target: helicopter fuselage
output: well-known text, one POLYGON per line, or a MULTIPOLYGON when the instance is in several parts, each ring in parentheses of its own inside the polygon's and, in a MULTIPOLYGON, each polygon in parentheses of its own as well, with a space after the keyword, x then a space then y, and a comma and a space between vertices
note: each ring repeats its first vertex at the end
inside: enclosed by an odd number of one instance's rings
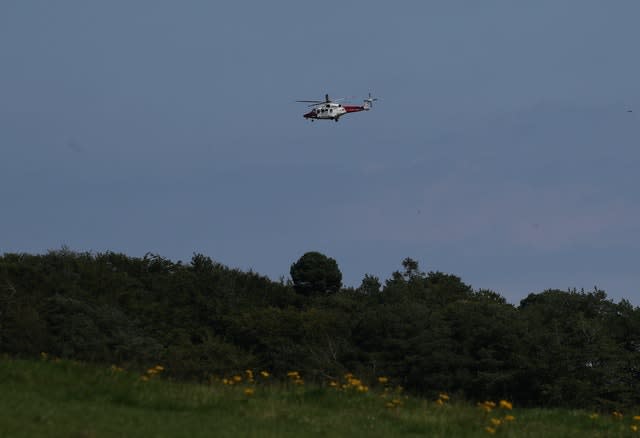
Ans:
POLYGON ((306 119, 309 119, 313 121, 317 119, 332 120, 338 121, 340 117, 348 113, 363 111, 369 109, 364 106, 350 105, 346 105, 331 102, 319 104, 313 109, 302 116, 306 119))

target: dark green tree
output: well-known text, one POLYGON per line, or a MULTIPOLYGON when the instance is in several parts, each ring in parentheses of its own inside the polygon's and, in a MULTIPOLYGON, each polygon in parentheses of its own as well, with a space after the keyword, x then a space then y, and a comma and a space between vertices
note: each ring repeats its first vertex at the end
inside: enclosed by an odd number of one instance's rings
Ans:
POLYGON ((368 295, 376 294, 380 292, 381 284, 379 278, 375 276, 369 274, 365 274, 365 276, 362 281, 361 284, 357 290, 359 292, 368 295))
POLYGON ((293 281, 295 290, 301 294, 308 295, 315 293, 333 293, 339 291, 341 287, 342 274, 338 267, 337 262, 332 258, 326 256, 318 252, 306 252, 298 261, 291 265, 290 274, 293 281))
POLYGON ((551 405, 586 407, 596 402, 604 409, 616 409, 622 403, 630 405, 638 400, 633 390, 637 377, 634 373, 632 363, 638 363, 638 350, 625 348, 625 343, 638 338, 638 332, 629 325, 634 311, 623 303, 617 305, 608 300, 604 292, 596 289, 592 292, 551 290, 538 294, 531 294, 520 303, 519 316, 525 328, 520 343, 527 359, 520 370, 522 377, 522 391, 538 403, 542 400, 551 405))
POLYGON ((404 269, 404 273, 403 274, 406 280, 408 281, 413 279, 420 278, 424 277, 424 273, 420 271, 419 267, 419 263, 415 260, 411 258, 407 257, 402 261, 402 265, 404 269))

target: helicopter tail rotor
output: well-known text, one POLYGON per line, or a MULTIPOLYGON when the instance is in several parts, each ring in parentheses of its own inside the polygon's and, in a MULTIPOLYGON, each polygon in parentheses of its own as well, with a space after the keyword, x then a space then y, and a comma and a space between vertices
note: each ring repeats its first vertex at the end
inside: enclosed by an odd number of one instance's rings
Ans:
POLYGON ((368 98, 364 99, 364 104, 363 106, 365 110, 368 110, 372 108, 372 106, 373 102, 378 100, 378 98, 375 98, 371 96, 371 93, 369 93, 368 96, 368 98))

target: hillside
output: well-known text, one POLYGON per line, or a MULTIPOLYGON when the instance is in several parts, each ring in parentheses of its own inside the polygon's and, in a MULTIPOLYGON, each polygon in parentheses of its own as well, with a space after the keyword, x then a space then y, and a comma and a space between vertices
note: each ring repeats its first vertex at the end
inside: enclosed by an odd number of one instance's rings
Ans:
MULTIPOLYGON (((351 372, 370 382, 383 375, 412 394, 433 399, 441 390, 467 400, 508 399, 521 406, 554 406, 611 410, 640 405, 640 311, 625 301, 614 303, 600 289, 589 292, 549 290, 528 296, 516 308, 493 291, 475 290, 454 275, 437 272, 424 273, 410 258, 383 283, 368 275, 358 289, 333 287, 338 276, 332 271, 333 286, 321 288, 323 270, 305 266, 292 283, 276 282, 257 274, 228 268, 199 253, 187 264, 151 254, 139 259, 116 253, 92 254, 60 250, 41 255, 6 254, 0 258, 0 352, 12 357, 35 358, 41 355, 101 364, 113 364, 131 370, 142 370, 150 364, 163 364, 165 375, 182 381, 205 382, 216 376, 251 369, 265 369, 279 377, 294 369, 305 375, 305 382, 319 384, 351 372)), ((329 263, 322 269, 338 269, 329 263)))

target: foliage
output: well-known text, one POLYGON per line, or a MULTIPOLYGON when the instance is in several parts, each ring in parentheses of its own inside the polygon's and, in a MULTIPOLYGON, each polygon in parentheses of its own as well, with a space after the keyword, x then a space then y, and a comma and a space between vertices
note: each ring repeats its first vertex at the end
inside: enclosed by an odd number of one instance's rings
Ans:
POLYGON ((600 289, 589 292, 549 290, 528 296, 516 308, 494 291, 474 290, 457 276, 440 272, 421 272, 417 262, 409 258, 382 284, 378 278, 367 274, 358 289, 340 289, 341 274, 334 260, 319 253, 307 253, 292 265, 293 284, 273 281, 255 273, 228 268, 199 253, 188 263, 174 262, 153 253, 137 258, 115 253, 74 253, 66 248, 41 255, 5 254, 0 257, 0 352, 16 357, 38 357, 42 351, 60 358, 112 364, 134 369, 161 362, 166 368, 165 374, 177 379, 203 381, 227 372, 261 368, 280 376, 297 369, 309 383, 322 382, 352 371, 368 382, 383 374, 412 393, 434 398, 440 390, 469 399, 505 398, 527 406, 563 406, 611 410, 640 404, 640 310, 625 301, 614 303, 600 289))
POLYGON ((313 293, 336 293, 341 287, 342 275, 335 260, 318 252, 307 252, 296 262, 290 267, 290 274, 297 292, 305 295, 309 295, 313 293))
POLYGON ((381 284, 379 278, 375 276, 369 274, 365 274, 360 286, 357 290, 362 293, 369 295, 376 294, 380 292, 381 284))

